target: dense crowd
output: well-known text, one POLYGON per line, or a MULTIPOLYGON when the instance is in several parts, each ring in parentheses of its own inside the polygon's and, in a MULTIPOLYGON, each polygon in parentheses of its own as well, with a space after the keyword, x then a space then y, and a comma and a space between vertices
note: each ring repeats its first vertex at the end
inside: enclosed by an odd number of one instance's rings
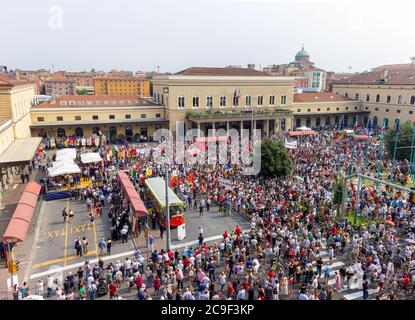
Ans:
MULTIPOLYGON (((109 294, 110 299, 120 298, 119 289, 127 286, 129 292, 136 290, 138 300, 164 299, 195 300, 279 300, 291 299, 308 300, 327 300, 340 299, 342 288, 361 290, 363 299, 368 299, 370 289, 376 289, 376 299, 401 299, 413 296, 415 285, 415 205, 410 202, 407 193, 365 180, 360 196, 354 182, 348 184, 346 212, 351 216, 357 208, 365 224, 353 226, 350 219, 340 219, 339 205, 334 202, 334 187, 337 177, 353 172, 359 172, 374 177, 383 171, 396 182, 404 184, 408 177, 407 162, 398 162, 393 168, 386 154, 383 161, 379 162, 379 147, 374 136, 360 142, 328 132, 322 132, 317 135, 299 138, 298 148, 290 150, 293 167, 292 176, 271 179, 242 175, 242 168, 237 165, 212 165, 202 164, 169 166, 173 175, 169 184, 183 200, 187 209, 198 207, 201 213, 215 206, 227 214, 238 213, 250 220, 250 232, 243 232, 238 225, 232 230, 224 230, 222 241, 207 244, 203 242, 203 229, 199 237, 199 245, 168 251, 155 249, 147 260, 137 249, 134 256, 105 264, 102 260, 93 266, 86 261, 76 274, 69 274, 62 283, 50 276, 46 283, 40 280, 36 288, 37 294, 44 295, 43 288, 47 288, 47 296, 55 295, 59 299, 95 299, 109 294), (334 281, 330 281, 333 260, 340 256, 351 264, 334 272, 334 281), (231 185, 222 185, 225 178, 231 185), (322 251, 327 252, 327 258, 322 257, 322 251)), ((164 176, 165 167, 156 163, 153 155, 154 147, 148 144, 140 145, 104 146, 99 149, 105 161, 87 172, 101 181, 103 186, 88 188, 73 197, 84 199, 93 220, 93 208, 99 216, 105 207, 112 222, 112 237, 99 243, 100 255, 111 253, 111 241, 120 239, 127 241, 126 234, 131 230, 129 206, 123 205, 121 189, 113 174, 118 170, 128 170, 132 181, 144 200, 144 180, 150 176, 164 176)), ((155 225, 155 219, 151 215, 140 222, 140 231, 155 225)), ((15 293, 26 294, 29 289, 24 285, 19 291, 16 287, 15 293)), ((281 134, 272 138, 285 140, 285 136, 281 134)))

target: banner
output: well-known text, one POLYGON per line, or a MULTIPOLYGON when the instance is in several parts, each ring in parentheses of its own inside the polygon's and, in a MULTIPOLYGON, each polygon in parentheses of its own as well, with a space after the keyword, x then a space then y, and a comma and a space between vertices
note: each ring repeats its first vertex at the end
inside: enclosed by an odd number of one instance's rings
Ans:
POLYGON ((297 147, 297 140, 290 142, 286 140, 285 141, 285 147, 289 149, 296 149, 297 147))

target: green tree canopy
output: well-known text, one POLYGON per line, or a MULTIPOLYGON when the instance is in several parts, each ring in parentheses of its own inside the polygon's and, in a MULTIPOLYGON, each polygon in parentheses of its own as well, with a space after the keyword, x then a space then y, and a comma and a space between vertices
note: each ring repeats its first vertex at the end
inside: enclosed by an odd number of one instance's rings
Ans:
POLYGON ((292 171, 292 164, 288 153, 282 141, 277 142, 277 141, 269 139, 264 139, 261 143, 261 168, 260 175, 266 177, 280 177, 289 175, 292 171))
MULTIPOLYGON (((413 130, 413 125, 410 120, 405 121, 407 122, 401 123, 399 132, 398 136, 398 140, 396 154, 396 160, 403 160, 405 159, 410 160, 410 155, 413 130)), ((395 122, 393 129, 388 130, 385 136, 385 143, 388 149, 391 159, 393 158, 394 151, 396 139, 396 124, 395 122)))

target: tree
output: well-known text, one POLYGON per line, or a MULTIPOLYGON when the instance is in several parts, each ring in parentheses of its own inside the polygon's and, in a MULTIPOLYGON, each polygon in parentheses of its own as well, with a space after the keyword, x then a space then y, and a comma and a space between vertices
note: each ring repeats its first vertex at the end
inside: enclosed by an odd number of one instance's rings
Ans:
POLYGON ((340 206, 342 202, 343 196, 344 181, 343 178, 337 178, 333 186, 333 202, 337 207, 337 217, 339 217, 340 213, 340 206))
MULTIPOLYGON (((398 135, 398 140, 396 154, 396 160, 403 160, 405 159, 410 160, 410 155, 413 130, 413 125, 409 119, 407 121, 400 125, 400 129, 398 135)), ((396 140, 396 122, 393 129, 388 130, 385 136, 385 143, 389 151, 390 157, 392 160, 394 152, 396 140)))
POLYGON ((269 139, 265 139, 261 141, 261 168, 260 175, 266 177, 282 177, 291 174, 292 170, 292 164, 286 148, 285 147, 282 141, 277 142, 274 140, 269 139))
POLYGON ((87 89, 85 88, 81 88, 83 89, 77 89, 76 91, 77 95, 87 95, 88 93, 87 89))

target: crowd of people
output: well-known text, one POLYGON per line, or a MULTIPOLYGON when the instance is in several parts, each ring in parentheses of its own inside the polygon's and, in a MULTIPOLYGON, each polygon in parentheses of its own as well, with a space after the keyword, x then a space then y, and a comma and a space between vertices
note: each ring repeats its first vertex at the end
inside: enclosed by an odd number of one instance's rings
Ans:
MULTIPOLYGON (((413 295, 415 287, 415 206, 405 192, 364 180, 360 195, 354 182, 348 183, 346 219, 340 219, 339 205, 334 201, 334 187, 338 177, 355 171, 376 178, 380 170, 387 173, 398 183, 407 179, 407 162, 399 162, 393 167, 386 154, 383 161, 379 162, 379 148, 374 137, 358 142, 352 138, 342 138, 333 132, 321 132, 316 135, 299 137, 298 148, 290 150, 293 167, 292 175, 281 178, 268 178, 243 175, 241 166, 196 163, 192 165, 174 164, 169 167, 173 174, 169 184, 184 201, 186 209, 198 208, 201 217, 214 207, 227 214, 240 214, 250 220, 250 232, 243 232, 238 225, 232 230, 224 230, 222 242, 204 244, 202 236, 198 245, 169 251, 155 249, 146 260, 138 249, 134 256, 106 264, 100 259, 96 265, 85 264, 76 274, 69 274, 61 284, 50 276, 46 284, 39 280, 38 293, 43 295, 43 287, 47 286, 47 296, 56 295, 58 299, 95 299, 104 295, 114 299, 120 298, 119 290, 124 287, 130 292, 135 289, 139 300, 163 299, 168 300, 284 300, 288 299, 311 300, 330 300, 342 298, 342 288, 361 290, 363 299, 368 299, 370 289, 376 289, 376 299, 401 299, 413 295), (334 281, 330 281, 333 274, 332 263, 337 257, 349 262, 351 266, 345 266, 334 272, 334 281), (356 209, 364 222, 357 226, 349 218, 356 209), (327 253, 327 260, 322 257, 323 252, 327 253), (230 185, 222 185, 225 179, 230 185)), ((123 205, 121 189, 114 176, 117 170, 127 170, 141 197, 145 199, 144 184, 146 177, 163 176, 165 168, 154 160, 154 145, 143 145, 103 146, 99 149, 105 161, 93 170, 102 182, 102 187, 83 191, 81 197, 86 203, 90 212, 95 208, 106 208, 112 225, 112 238, 100 240, 100 253, 104 253, 111 241, 126 240, 125 234, 131 230, 129 206, 123 205)), ((151 216, 140 221, 140 229, 150 227, 151 216)), ((271 138, 284 141, 287 137, 281 133, 271 138)))

